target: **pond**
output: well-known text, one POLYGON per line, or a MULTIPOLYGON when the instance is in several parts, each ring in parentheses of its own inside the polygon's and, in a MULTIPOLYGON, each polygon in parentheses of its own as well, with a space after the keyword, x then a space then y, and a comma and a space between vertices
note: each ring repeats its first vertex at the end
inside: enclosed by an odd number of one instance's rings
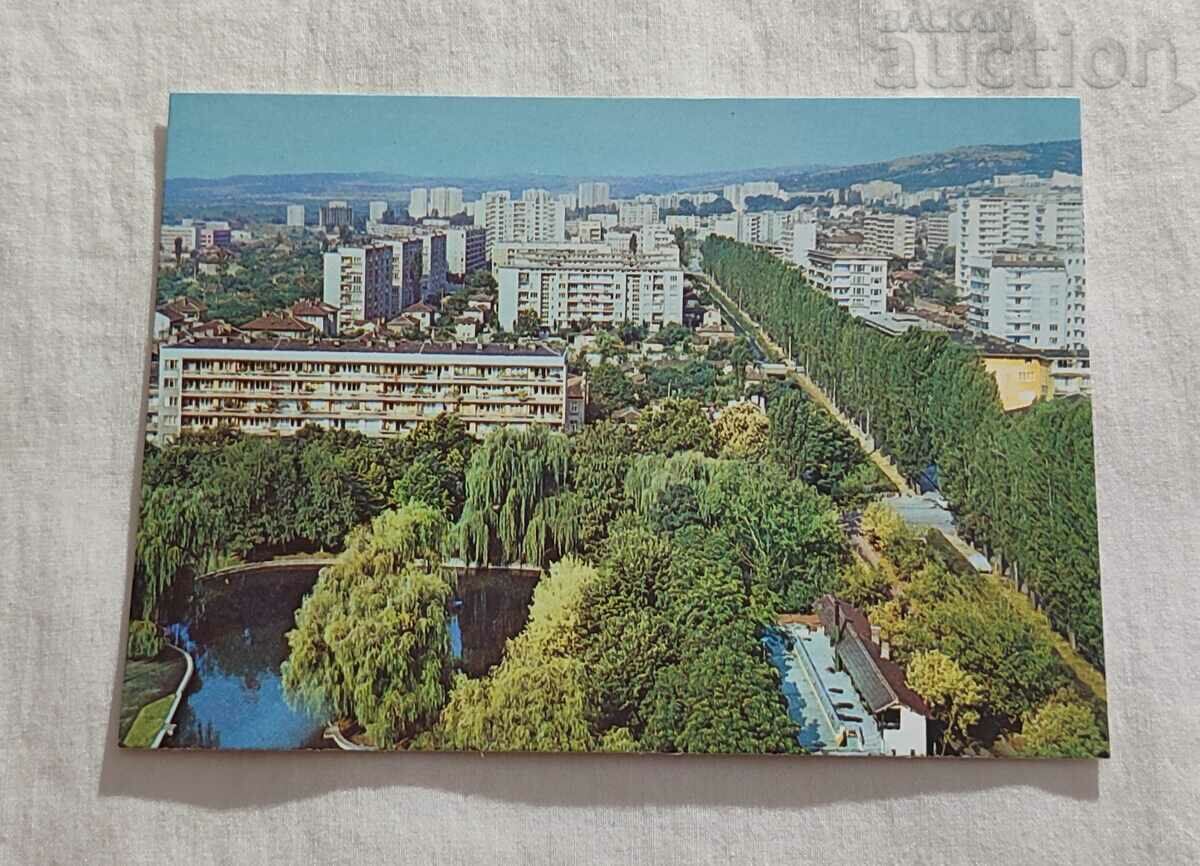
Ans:
MULTIPOLYGON (((196 672, 175 718, 176 732, 163 745, 178 748, 275 749, 330 748, 333 744, 322 738, 326 720, 289 705, 282 689, 281 667, 287 655, 286 633, 294 626, 294 614, 315 582, 321 566, 298 564, 295 568, 253 571, 200 583, 167 633, 194 657, 196 672)), ((462 669, 470 676, 481 676, 502 658, 505 641, 523 629, 536 580, 530 576, 493 569, 467 572, 459 576, 459 590, 449 627, 453 652, 462 669)))

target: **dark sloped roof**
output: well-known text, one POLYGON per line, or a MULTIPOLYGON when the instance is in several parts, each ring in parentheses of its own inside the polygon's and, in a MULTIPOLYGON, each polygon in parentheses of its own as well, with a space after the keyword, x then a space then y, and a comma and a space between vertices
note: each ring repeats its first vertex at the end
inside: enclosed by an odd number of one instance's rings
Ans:
POLYGON ((308 333, 313 331, 313 326, 296 318, 290 314, 285 315, 276 313, 264 313, 263 315, 241 326, 242 330, 249 331, 285 332, 308 333))
POLYGON ((872 713, 877 713, 897 704, 902 704, 923 715, 928 715, 928 706, 920 696, 907 686, 904 669, 894 662, 881 656, 879 647, 871 638, 871 627, 868 619, 859 609, 829 594, 816 600, 815 608, 826 633, 834 643, 835 652, 872 713))
POLYGON ((310 299, 301 299, 294 303, 291 309, 292 315, 301 316, 323 316, 332 314, 337 312, 337 308, 319 301, 310 299))

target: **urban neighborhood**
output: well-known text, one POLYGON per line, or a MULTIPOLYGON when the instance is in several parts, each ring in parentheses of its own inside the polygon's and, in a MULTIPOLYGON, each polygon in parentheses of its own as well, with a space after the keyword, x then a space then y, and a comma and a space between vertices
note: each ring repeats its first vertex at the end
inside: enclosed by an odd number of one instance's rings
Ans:
MULTIPOLYGON (((1076 102, 1063 100, 939 100, 989 129, 1009 129, 1011 112, 1061 113, 1041 137, 983 145, 947 126, 936 149, 908 143, 901 120, 880 158, 763 169, 759 152, 718 170, 556 172, 536 163, 483 177, 473 164, 424 174, 278 172, 194 177, 168 170, 158 237, 155 309, 145 372, 145 444, 120 732, 125 747, 289 749, 778 753, 873 757, 1101 757, 1109 754, 1092 431, 1083 182, 1076 102)), ((514 100, 555 129, 555 100, 514 100)), ((840 100, 848 110, 892 117, 885 101, 840 100)), ((807 111, 802 100, 773 103, 775 112, 807 111)), ((699 115, 720 100, 670 107, 699 115)), ((192 102, 172 103, 172 130, 192 102)), ((573 134, 564 128, 557 147, 570 156, 573 134)))

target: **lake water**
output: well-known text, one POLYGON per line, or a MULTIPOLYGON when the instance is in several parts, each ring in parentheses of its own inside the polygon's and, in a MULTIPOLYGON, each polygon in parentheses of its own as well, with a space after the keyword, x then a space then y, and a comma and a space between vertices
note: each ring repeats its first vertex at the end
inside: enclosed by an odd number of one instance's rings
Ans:
MULTIPOLYGON (((173 640, 194 656, 196 672, 175 718, 176 732, 164 741, 165 746, 185 748, 268 749, 328 748, 333 745, 321 736, 327 720, 290 706, 284 696, 280 671, 287 654, 286 634, 294 625, 294 614, 318 576, 320 566, 298 566, 289 570, 251 573, 200 583, 177 622, 168 628, 173 640)), ((524 627, 535 580, 498 570, 470 572, 459 577, 459 600, 449 627, 454 655, 469 676, 481 676, 502 658, 505 641, 524 627)))

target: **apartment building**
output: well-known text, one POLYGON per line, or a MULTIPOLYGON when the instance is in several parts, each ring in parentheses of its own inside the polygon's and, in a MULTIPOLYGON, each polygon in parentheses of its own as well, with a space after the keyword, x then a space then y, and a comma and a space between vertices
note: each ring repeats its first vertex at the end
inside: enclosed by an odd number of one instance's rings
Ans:
POLYGON ((286 209, 286 225, 290 227, 303 227, 305 224, 306 216, 305 207, 302 205, 288 205, 286 209))
POLYGON ((441 297, 445 294, 448 285, 447 236, 440 228, 422 232, 418 235, 422 244, 422 271, 420 297, 441 297))
POLYGON ((424 245, 421 239, 416 237, 408 237, 403 239, 381 241, 379 245, 390 246, 392 251, 391 292, 389 317, 421 300, 421 287, 424 268, 424 245))
POLYGON ((902 186, 894 182, 883 180, 874 180, 869 182, 853 184, 849 187, 851 191, 859 193, 863 202, 868 203, 880 201, 885 202, 895 202, 903 192, 902 186))
POLYGON ((881 315, 887 311, 887 267, 890 256, 862 251, 817 249, 808 252, 807 265, 803 269, 810 284, 827 294, 852 315, 862 317, 881 315))
POLYGON ((388 201, 378 200, 368 202, 368 219, 371 221, 382 221, 388 209, 388 201))
POLYGON ((353 226, 353 209, 346 200, 332 200, 319 209, 319 225, 327 230, 353 226))
POLYGON ((754 196, 765 196, 780 197, 781 189, 778 183, 774 181, 753 181, 739 184, 730 184, 723 187, 722 196, 734 206, 739 211, 745 208, 747 199, 754 196))
POLYGON ((633 322, 656 326, 668 323, 682 323, 683 305, 683 272, 678 263, 678 250, 673 255, 666 249, 635 253, 615 249, 609 245, 555 244, 502 249, 504 263, 494 268, 499 284, 499 317, 502 328, 512 330, 520 310, 534 310, 543 325, 553 329, 584 320, 595 322, 633 322))
POLYGON ((1037 191, 961 199, 952 215, 951 241, 956 244, 958 257, 956 284, 961 294, 966 292, 970 279, 967 258, 992 255, 1001 248, 1042 245, 1067 250, 1084 251, 1084 227, 1082 197, 1076 190, 1058 192, 1037 191))
POLYGON ((606 205, 610 203, 610 188, 608 183, 602 182, 585 182, 579 184, 577 190, 577 204, 580 209, 606 205))
POLYGON ((562 202, 545 190, 525 190, 520 200, 513 200, 507 191, 500 191, 484 193, 481 203, 483 226, 486 230, 487 257, 494 262, 494 249, 496 244, 518 242, 554 242, 563 240, 566 235, 566 209, 562 202))
POLYGON ((444 230, 446 240, 445 249, 446 269, 448 277, 456 282, 462 282, 469 273, 487 268, 487 232, 484 228, 472 226, 447 226, 444 230))
POLYGON ((415 219, 421 219, 427 216, 429 211, 428 192, 427 188, 414 188, 410 190, 410 198, 408 210, 409 216, 415 219))
POLYGON ((393 248, 389 244, 377 243, 364 246, 344 246, 335 251, 325 253, 323 259, 323 302, 338 308, 338 329, 343 330, 354 322, 389 318, 401 308, 396 305, 396 294, 393 288, 393 248))
POLYGON ((659 222, 659 210, 657 205, 652 202, 622 202, 618 208, 618 223, 623 226, 642 226, 659 222))
POLYGON ((568 381, 566 357, 544 347, 394 341, 286 340, 227 337, 184 340, 160 347, 158 377, 158 439, 165 443, 184 431, 229 425, 245 433, 290 436, 307 424, 377 436, 401 435, 421 421, 449 412, 460 416, 472 434, 483 435, 496 427, 543 424, 559 430, 567 425, 568 381))
POLYGON ((872 252, 896 258, 911 259, 916 255, 916 219, 912 216, 897 214, 873 214, 865 217, 863 227, 867 250, 872 252))
POLYGON ((426 216, 447 218, 464 212, 463 189, 455 187, 435 187, 428 190, 428 206, 426 216))
POLYGON ((179 239, 181 246, 181 252, 188 253, 200 248, 199 229, 194 225, 160 225, 160 250, 165 253, 174 253, 175 240, 179 239))
POLYGON ((924 233, 924 246, 928 254, 951 243, 950 232, 950 219, 948 214, 933 214, 922 218, 921 223, 924 233))
POLYGON ((968 327, 974 332, 993 336, 1027 348, 1080 350, 1086 348, 1086 301, 1076 294, 1082 292, 1082 254, 1073 253, 1070 268, 1062 251, 1047 246, 1027 246, 1001 249, 990 255, 966 256, 963 263, 969 278, 966 296, 968 327))

